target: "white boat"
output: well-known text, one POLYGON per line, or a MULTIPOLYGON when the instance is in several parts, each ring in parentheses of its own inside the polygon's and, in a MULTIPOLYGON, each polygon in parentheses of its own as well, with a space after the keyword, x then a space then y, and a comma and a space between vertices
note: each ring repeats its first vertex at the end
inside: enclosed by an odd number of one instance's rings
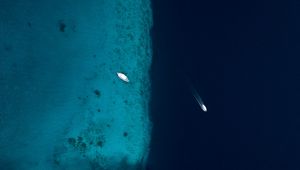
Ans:
POLYGON ((123 73, 119 72, 117 72, 117 76, 122 80, 128 83, 129 81, 128 77, 123 73))

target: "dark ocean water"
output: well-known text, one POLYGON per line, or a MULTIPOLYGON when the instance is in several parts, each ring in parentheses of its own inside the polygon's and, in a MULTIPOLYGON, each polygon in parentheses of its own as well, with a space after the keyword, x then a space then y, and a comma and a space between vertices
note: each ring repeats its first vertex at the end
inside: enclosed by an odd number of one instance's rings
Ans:
POLYGON ((206 1, 188 0, 184 1, 152 0, 154 19, 154 25, 152 33, 154 51, 152 72, 153 92, 151 105, 152 109, 153 132, 149 162, 149 167, 156 170, 180 169, 185 170, 222 170, 295 170, 300 169, 300 118, 298 106, 300 85, 299 53, 300 41, 299 31, 300 1, 239 1, 235 0, 225 1, 206 1), (199 92, 208 109, 207 113, 203 112, 193 98, 184 80, 184 76, 188 77, 199 92))

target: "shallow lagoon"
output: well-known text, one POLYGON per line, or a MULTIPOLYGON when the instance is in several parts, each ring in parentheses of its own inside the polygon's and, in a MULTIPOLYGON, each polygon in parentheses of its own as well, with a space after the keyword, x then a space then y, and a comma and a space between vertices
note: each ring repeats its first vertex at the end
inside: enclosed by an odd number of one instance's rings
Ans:
POLYGON ((72 1, 68 0, 34 1, 5 0, 1 3, 0 18, 0 66, 1 70, 0 77, 0 161, 1 169, 134 169, 145 161, 149 148, 151 125, 148 114, 148 105, 150 93, 149 71, 151 62, 151 43, 149 31, 152 25, 150 2, 146 0, 131 0, 125 2, 121 0, 102 0, 72 1), (117 77, 116 72, 125 72, 131 82, 125 83, 117 77))

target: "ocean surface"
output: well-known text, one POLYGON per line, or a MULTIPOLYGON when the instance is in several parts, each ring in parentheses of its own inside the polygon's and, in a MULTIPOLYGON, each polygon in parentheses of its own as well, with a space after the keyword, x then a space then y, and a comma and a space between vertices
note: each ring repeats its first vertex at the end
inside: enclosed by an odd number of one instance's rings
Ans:
POLYGON ((150 30, 152 23, 152 15, 149 0, 89 0, 85 1, 57 0, 44 0, 38 1, 24 0, 2 0, 0 7, 0 133, 0 170, 42 170, 63 169, 86 170, 93 169, 110 170, 137 169, 144 166, 148 155, 151 129, 151 123, 149 119, 150 81, 149 73, 152 57, 150 30), (128 84, 117 77, 118 72, 124 73, 130 81, 128 84))
POLYGON ((280 1, 257 0, 247 1, 231 0, 227 1, 171 0, 44 0, 37 1, 26 0, 0 0, 0 170, 178 170, 300 170, 300 113, 299 109, 300 75, 299 62, 300 50, 300 3, 296 0, 280 1), (203 112, 189 89, 191 84, 201 97, 207 108, 207 112, 203 112), (128 84, 117 77, 118 72, 124 73, 129 79, 128 84))
POLYGON ((284 170, 293 170, 300 169, 300 136, 299 95, 300 90, 299 47, 300 6, 299 1, 272 1, 264 0, 244 1, 232 0, 228 1, 166 0, 152 0, 154 21, 152 33, 153 43, 151 116, 153 124, 151 151, 149 157, 149 167, 156 170, 284 170), (193 97, 185 80, 186 76, 190 80, 199 93, 209 111, 203 112, 193 97))

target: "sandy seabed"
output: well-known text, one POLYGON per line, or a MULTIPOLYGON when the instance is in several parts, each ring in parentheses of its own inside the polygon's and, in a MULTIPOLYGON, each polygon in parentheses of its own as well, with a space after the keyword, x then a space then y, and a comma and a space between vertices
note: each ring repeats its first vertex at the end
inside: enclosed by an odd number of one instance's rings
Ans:
POLYGON ((152 54, 151 47, 150 31, 152 24, 152 18, 150 0, 88 0, 84 1, 74 0, 43 0, 39 1, 27 0, 2 0, 1 4, 0 17, 0 137, 0 169, 46 170, 73 169, 112 169, 139 169, 145 161, 149 148, 151 125, 148 106, 150 95, 150 87, 149 72, 152 54), (117 72, 124 72, 130 80, 129 84, 117 78, 117 72))

